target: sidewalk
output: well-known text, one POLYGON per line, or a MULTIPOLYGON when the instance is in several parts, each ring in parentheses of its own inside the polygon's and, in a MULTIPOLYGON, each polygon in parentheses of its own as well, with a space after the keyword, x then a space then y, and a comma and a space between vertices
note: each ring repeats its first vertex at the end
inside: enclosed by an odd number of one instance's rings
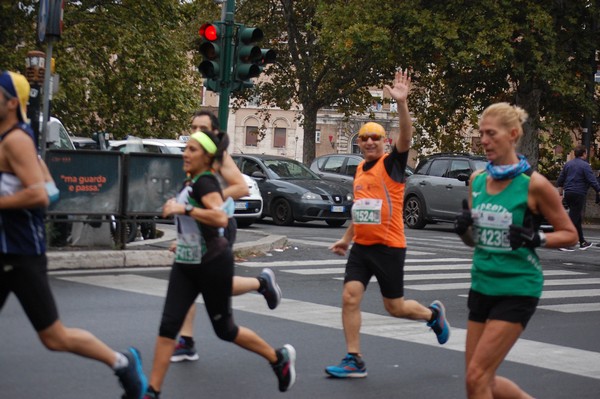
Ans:
MULTIPOLYGON (((48 270, 102 269, 103 268, 172 266, 174 255, 167 249, 175 239, 175 231, 165 229, 163 237, 151 240, 138 241, 127 244, 126 250, 69 250, 55 249, 47 251, 48 263, 48 270)), ((287 237, 280 235, 270 235, 257 230, 248 230, 240 229, 237 233, 237 237, 233 248, 235 257, 246 257, 253 253, 263 253, 278 248, 282 248, 286 245, 287 237)))

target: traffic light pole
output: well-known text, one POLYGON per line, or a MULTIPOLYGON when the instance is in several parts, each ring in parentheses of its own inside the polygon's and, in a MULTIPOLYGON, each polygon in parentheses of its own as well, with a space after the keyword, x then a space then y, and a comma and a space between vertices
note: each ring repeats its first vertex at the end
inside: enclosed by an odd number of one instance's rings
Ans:
POLYGON ((227 132, 229 108, 229 103, 231 91, 232 61, 232 43, 234 35, 234 22, 235 0, 227 0, 223 14, 223 21, 225 25, 225 32, 222 59, 221 57, 222 75, 220 80, 219 97, 219 104, 218 117, 221 131, 227 132))

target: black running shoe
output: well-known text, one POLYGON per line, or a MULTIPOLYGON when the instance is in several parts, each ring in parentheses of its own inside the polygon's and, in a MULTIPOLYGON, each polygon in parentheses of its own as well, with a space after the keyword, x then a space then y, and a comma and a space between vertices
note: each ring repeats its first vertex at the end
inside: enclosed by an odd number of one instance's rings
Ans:
POLYGON ((259 278, 263 279, 266 283, 264 288, 259 289, 259 293, 261 293, 264 297, 267 302, 268 306, 271 310, 275 309, 279 304, 281 300, 282 295, 281 290, 278 284, 277 284, 275 276, 272 270, 268 268, 264 268, 259 275, 259 278))
POLYGON ((296 351, 292 345, 286 344, 283 348, 277 349, 278 356, 281 360, 276 364, 272 365, 273 370, 278 378, 279 384, 279 391, 284 392, 291 388, 295 382, 295 367, 296 351))

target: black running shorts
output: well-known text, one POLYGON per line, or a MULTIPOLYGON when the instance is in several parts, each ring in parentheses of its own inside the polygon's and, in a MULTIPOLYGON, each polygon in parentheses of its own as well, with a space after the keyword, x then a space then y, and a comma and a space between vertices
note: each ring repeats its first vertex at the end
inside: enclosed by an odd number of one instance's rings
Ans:
POLYGON ((484 323, 488 320, 500 320, 515 323, 521 323, 524 329, 535 312, 539 298, 526 296, 493 296, 485 295, 470 289, 468 300, 469 315, 468 319, 475 322, 484 323))
POLYGON ((349 257, 346 266, 344 282, 353 281, 361 281, 366 289, 371 277, 375 276, 380 286, 380 290, 383 297, 390 299, 400 298, 404 296, 403 277, 404 279, 404 267, 406 252, 406 248, 396 248, 383 245, 363 245, 354 243, 350 251, 349 257))
POLYGON ((37 332, 41 331, 52 325, 58 318, 57 308, 50 287, 47 275, 47 260, 46 255, 35 256, 0 254, 0 309, 2 308, 10 292, 13 292, 19 301, 31 323, 37 332))

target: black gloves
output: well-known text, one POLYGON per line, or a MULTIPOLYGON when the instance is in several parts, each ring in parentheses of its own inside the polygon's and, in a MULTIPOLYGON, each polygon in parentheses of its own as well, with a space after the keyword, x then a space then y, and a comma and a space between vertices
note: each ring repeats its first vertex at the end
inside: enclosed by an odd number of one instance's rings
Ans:
POLYGON ((532 249, 546 244, 545 233, 536 231, 535 232, 532 220, 529 214, 525 219, 522 226, 511 224, 509 227, 509 239, 511 247, 514 250, 523 247, 531 248, 532 249))
POLYGON ((470 226, 473 225, 473 220, 469 206, 468 202, 465 198, 462 203, 463 208, 461 213, 457 215, 454 225, 454 229, 455 233, 461 236, 465 234, 470 226))

